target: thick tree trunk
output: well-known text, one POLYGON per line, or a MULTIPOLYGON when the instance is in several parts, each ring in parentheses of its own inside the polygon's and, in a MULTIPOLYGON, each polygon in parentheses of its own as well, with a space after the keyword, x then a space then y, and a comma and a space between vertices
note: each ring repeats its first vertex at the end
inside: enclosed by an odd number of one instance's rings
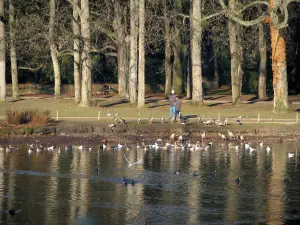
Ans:
MULTIPOLYGON (((182 22, 182 20, 177 20, 175 23, 174 28, 172 31, 173 47, 173 54, 174 58, 173 65, 173 88, 177 94, 182 94, 183 90, 183 76, 182 55, 182 41, 180 25, 182 22)), ((176 0, 175 5, 176 11, 181 14, 182 8, 182 1, 180 0, 176 0)))
MULTIPOLYGON (((242 34, 241 29, 242 29, 240 25, 234 21, 230 20, 228 21, 229 39, 230 44, 231 66, 231 73, 232 95, 232 103, 235 104, 240 104, 241 100, 241 91, 242 85, 243 71, 242 67, 243 59, 242 40, 241 36, 242 34)), ((236 6, 235 4, 236 0, 229 0, 229 5, 230 9, 235 10, 236 10, 236 6)))
POLYGON ((10 56, 11 66, 12 86, 12 94, 14 99, 19 99, 20 95, 19 97, 18 77, 17 64, 16 46, 15 29, 15 15, 14 4, 13 0, 9 0, 9 25, 10 31, 9 29, 10 41, 10 56))
MULTIPOLYGON (((80 39, 80 21, 78 11, 77 11, 75 6, 73 6, 73 29, 74 41, 73 45, 74 63, 74 75, 75 103, 78 104, 80 103, 81 99, 81 58, 80 39)), ((74 4, 79 7, 78 0, 74 0, 74 4)))
POLYGON ((54 36, 55 16, 55 0, 50 0, 50 12, 49 31, 49 40, 51 55, 53 65, 54 73, 54 83, 55 81, 54 94, 55 98, 60 98, 61 92, 61 79, 59 63, 56 46, 55 47, 54 36))
POLYGON ((287 77, 286 54, 286 45, 284 37, 280 31, 273 25, 276 24, 277 26, 279 19, 277 13, 276 15, 277 7, 280 5, 278 1, 270 0, 270 8, 271 16, 272 20, 270 24, 271 41, 272 57, 271 55, 272 63, 273 78, 274 100, 274 109, 273 107, 274 112, 283 112, 287 111, 289 107, 288 102, 288 86, 287 77))
POLYGON ((118 73, 118 93, 121 97, 126 95, 126 53, 125 32, 125 28, 123 10, 119 0, 115 0, 114 3, 115 18, 113 24, 114 29, 117 33, 117 53, 118 73))
POLYGON ((81 60, 82 60, 82 73, 81 94, 81 99, 80 106, 85 107, 89 107, 91 103, 92 98, 91 87, 91 76, 92 62, 90 54, 91 48, 91 36, 90 32, 89 15, 89 0, 81 0, 81 34, 83 41, 83 48, 81 60))
POLYGON ((259 75, 258 94, 258 98, 260 99, 264 99, 267 97, 266 94, 266 84, 267 68, 266 70, 267 64, 267 46, 266 41, 264 28, 264 24, 262 23, 260 24, 259 25, 259 50, 260 56, 259 75))
POLYGON ((130 103, 132 104, 136 104, 137 100, 137 36, 138 32, 137 27, 138 29, 137 10, 137 0, 130 0, 130 57, 129 70, 130 68, 129 77, 129 93, 130 103))
MULTIPOLYGON (((1 19, 0 22, 0 101, 6 101, 6 80, 5 76, 6 68, 5 46, 5 25, 3 19, 1 19)), ((4 16, 4 0, 0 0, 0 15, 2 18, 6 18, 4 16)))
POLYGON ((192 41, 191 46, 192 74, 193 90, 192 97, 192 102, 195 104, 201 104, 203 103, 202 94, 203 96, 202 89, 202 75, 201 54, 202 30, 201 23, 201 0, 194 0, 192 4, 192 11, 191 9, 192 14, 191 19, 192 17, 191 23, 192 21, 192 41))
POLYGON ((139 0, 139 51, 138 70, 138 75, 139 79, 138 86, 138 102, 137 107, 142 109, 145 105, 145 51, 144 47, 145 43, 145 0, 139 0))
POLYGON ((170 27, 170 22, 168 16, 167 0, 164 0, 164 13, 165 31, 165 61, 164 59, 165 65, 165 94, 167 95, 171 93, 172 81, 172 71, 171 56, 171 52, 170 27))

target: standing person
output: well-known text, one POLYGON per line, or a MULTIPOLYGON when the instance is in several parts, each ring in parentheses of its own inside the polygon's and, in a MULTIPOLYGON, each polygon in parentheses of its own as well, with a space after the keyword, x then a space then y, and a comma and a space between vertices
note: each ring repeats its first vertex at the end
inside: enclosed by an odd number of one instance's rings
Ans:
POLYGON ((174 117, 172 116, 176 117, 175 101, 175 91, 173 90, 172 89, 171 94, 169 97, 170 109, 170 119, 174 117))
POLYGON ((178 95, 176 95, 175 100, 175 109, 176 111, 175 116, 176 114, 175 119, 178 117, 176 116, 180 116, 181 119, 181 100, 180 100, 178 95))

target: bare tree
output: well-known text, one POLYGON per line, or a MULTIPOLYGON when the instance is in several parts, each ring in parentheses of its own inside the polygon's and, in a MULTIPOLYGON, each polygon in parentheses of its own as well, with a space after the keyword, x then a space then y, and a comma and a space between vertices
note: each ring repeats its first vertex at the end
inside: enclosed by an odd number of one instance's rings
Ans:
POLYGON ((171 45, 171 40, 170 25, 170 21, 168 13, 167 0, 165 0, 163 1, 164 5, 164 14, 165 32, 165 57, 164 61, 165 71, 165 95, 170 94, 172 85, 172 73, 171 54, 171 50, 172 52, 171 45))
POLYGON ((5 42, 5 26, 3 18, 5 18, 4 15, 4 1, 2 0, 0 0, 0 17, 2 18, 0 21, 0 101, 6 101, 6 81, 5 76, 6 68, 6 64, 5 49, 6 51, 5 42))
POLYGON ((139 0, 139 51, 138 70, 138 80, 139 78, 138 87, 138 102, 137 107, 139 108, 143 108, 145 104, 145 0, 139 0))
POLYGON ((92 62, 90 53, 91 51, 91 37, 90 26, 89 15, 90 17, 89 10, 89 0, 81 0, 81 17, 80 15, 81 23, 81 34, 83 42, 83 49, 81 57, 82 63, 82 72, 81 93, 81 99, 80 106, 85 107, 89 107, 91 104, 92 97, 91 88, 91 78, 92 62))
POLYGON ((12 87, 12 94, 13 98, 18 99, 19 99, 20 95, 19 95, 18 76, 17 60, 16 47, 16 38, 15 19, 15 9, 13 0, 9 0, 9 26, 10 46, 10 55, 11 67, 12 87))
POLYGON ((50 0, 50 11, 49 30, 49 42, 51 54, 52 61, 53 65, 54 73, 54 81, 55 85, 54 90, 54 94, 55 98, 60 98, 61 92, 61 78, 60 69, 56 45, 55 46, 54 35, 55 17, 55 13, 56 7, 55 0, 50 0))
POLYGON ((73 43, 74 71, 74 79, 75 99, 75 104, 79 104, 81 100, 81 58, 80 39, 81 34, 80 31, 80 20, 79 13, 77 9, 78 8, 79 8, 78 0, 74 0, 73 5, 73 33, 74 39, 73 43))
POLYGON ((138 27, 137 6, 137 0, 130 0, 130 50, 129 77, 129 93, 130 103, 132 104, 136 104, 137 100, 137 43, 138 27))
POLYGON ((202 36, 201 15, 201 0, 193 0, 191 14, 192 12, 191 19, 192 36, 191 43, 191 50, 192 72, 192 81, 193 85, 192 96, 192 102, 195 104, 201 104, 203 103, 202 94, 202 72, 201 51, 202 36))

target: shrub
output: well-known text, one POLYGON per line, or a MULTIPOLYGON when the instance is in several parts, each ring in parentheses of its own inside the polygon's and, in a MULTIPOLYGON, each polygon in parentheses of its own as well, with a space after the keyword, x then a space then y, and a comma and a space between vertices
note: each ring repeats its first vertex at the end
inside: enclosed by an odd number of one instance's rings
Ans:
POLYGON ((35 124, 37 124, 41 125, 49 123, 51 119, 50 115, 50 111, 48 110, 42 112, 37 110, 22 110, 10 109, 6 111, 6 119, 8 124, 13 124, 17 125, 30 123, 35 124))

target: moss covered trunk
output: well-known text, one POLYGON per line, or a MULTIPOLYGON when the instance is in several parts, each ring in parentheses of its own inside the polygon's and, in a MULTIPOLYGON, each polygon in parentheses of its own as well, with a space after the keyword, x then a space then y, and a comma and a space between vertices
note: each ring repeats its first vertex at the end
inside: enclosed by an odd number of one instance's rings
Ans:
POLYGON ((272 54, 271 52, 272 66, 273 78, 274 100, 274 105, 273 110, 276 112, 283 112, 287 111, 289 107, 288 104, 288 86, 287 77, 286 54, 286 44, 285 39, 283 35, 283 31, 281 31, 274 26, 279 24, 279 15, 275 14, 281 2, 276 0, 270 0, 270 6, 271 16, 272 20, 270 24, 271 42, 271 48, 272 54))

